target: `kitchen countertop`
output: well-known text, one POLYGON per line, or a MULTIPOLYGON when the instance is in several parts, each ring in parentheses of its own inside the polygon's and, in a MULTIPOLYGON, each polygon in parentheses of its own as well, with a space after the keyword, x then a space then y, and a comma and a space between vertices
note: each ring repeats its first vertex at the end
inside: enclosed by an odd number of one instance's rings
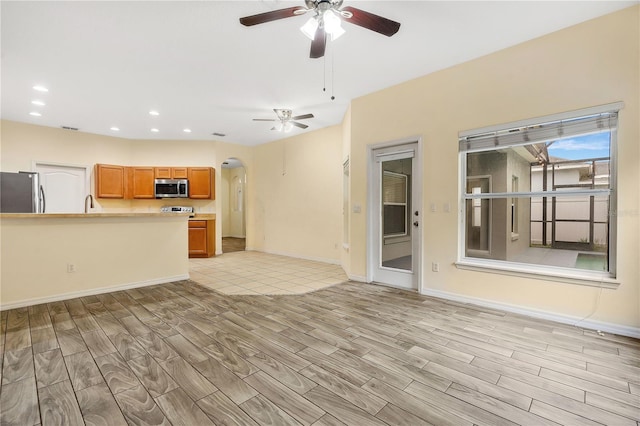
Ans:
POLYGON ((19 218, 53 219, 66 218, 133 218, 156 217, 188 217, 190 213, 171 213, 149 212, 108 213, 101 212, 99 213, 0 213, 0 219, 19 218))
POLYGON ((216 218, 216 214, 214 213, 195 213, 192 218, 191 216, 188 220, 215 220, 216 218))

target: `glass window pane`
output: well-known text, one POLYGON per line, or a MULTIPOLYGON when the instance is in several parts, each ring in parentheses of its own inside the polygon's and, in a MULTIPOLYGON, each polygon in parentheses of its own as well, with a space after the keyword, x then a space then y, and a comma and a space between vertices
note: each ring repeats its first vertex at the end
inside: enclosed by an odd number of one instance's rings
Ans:
POLYGON ((405 205, 384 205, 383 230, 384 236, 393 236, 406 235, 407 214, 405 205))
MULTIPOLYGON (((542 198, 519 197, 518 216, 520 223, 518 238, 513 238, 507 221, 512 213, 511 198, 474 199, 466 199, 466 257, 488 259, 531 264, 604 271, 608 271, 608 215, 603 215, 604 222, 597 220, 595 213, 591 215, 590 197, 563 195, 554 197, 548 197, 548 214, 544 220, 541 211, 542 198), (556 206, 562 206, 562 210, 566 213, 563 219, 553 217, 550 199, 555 199, 556 206), (474 226, 473 211, 479 200, 483 216, 479 227, 474 226)), ((598 202, 608 206, 608 197, 598 196, 598 202)))

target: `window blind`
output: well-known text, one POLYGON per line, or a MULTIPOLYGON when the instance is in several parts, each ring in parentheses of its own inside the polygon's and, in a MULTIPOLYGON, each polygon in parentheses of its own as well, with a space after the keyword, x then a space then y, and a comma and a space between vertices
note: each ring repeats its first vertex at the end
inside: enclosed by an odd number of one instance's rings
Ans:
POLYGON ((384 204, 405 204, 407 201, 407 177, 408 176, 385 171, 383 175, 383 192, 382 196, 384 204))
POLYGON ((567 119, 552 121, 523 127, 507 128, 491 132, 465 136, 459 138, 459 152, 465 152, 484 151, 484 150, 547 142, 572 136, 597 133, 614 130, 617 126, 618 111, 614 111, 567 119))

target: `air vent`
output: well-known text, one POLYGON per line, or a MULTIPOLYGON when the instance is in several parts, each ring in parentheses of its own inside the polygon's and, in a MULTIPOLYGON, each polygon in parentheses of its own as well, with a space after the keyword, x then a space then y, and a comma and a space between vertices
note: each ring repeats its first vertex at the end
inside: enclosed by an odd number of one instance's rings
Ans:
POLYGON ((74 127, 66 126, 61 126, 62 129, 69 130, 78 131, 79 129, 74 127))
POLYGON ((211 134, 214 136, 225 137, 226 135, 226 134, 215 132, 211 134))

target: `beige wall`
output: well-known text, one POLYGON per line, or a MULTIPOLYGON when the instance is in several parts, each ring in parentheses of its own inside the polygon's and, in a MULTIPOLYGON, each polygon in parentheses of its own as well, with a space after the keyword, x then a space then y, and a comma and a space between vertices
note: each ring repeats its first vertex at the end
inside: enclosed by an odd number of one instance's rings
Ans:
POLYGON ((187 279, 189 272, 187 253, 187 219, 183 217, 157 217, 113 218, 84 216, 80 218, 54 218, 40 217, 33 219, 24 218, 12 219, 2 218, 0 225, 1 233, 1 246, 0 304, 3 308, 21 306, 106 291, 115 287, 131 287, 187 279), (67 264, 75 265, 75 272, 67 273, 67 264))
POLYGON ((640 271, 639 206, 640 122, 639 23, 640 7, 635 6, 522 44, 355 100, 351 107, 350 159, 351 163, 351 205, 362 205, 362 213, 351 213, 350 276, 364 276, 366 272, 366 216, 367 180, 366 145, 420 135, 423 141, 423 210, 424 216, 423 265, 440 262, 440 272, 431 272, 431 268, 423 268, 423 289, 521 307, 581 318, 594 312, 590 319, 633 327, 640 327, 640 271), (610 103, 623 100, 625 107, 621 112, 618 140, 619 165, 618 236, 618 277, 621 283, 617 290, 603 290, 596 310, 596 301, 601 290, 591 287, 456 269, 455 264, 458 247, 458 217, 455 207, 447 214, 441 208, 444 202, 458 207, 458 161, 457 138, 461 131, 610 103), (427 207, 431 202, 440 207, 434 214, 427 207))
POLYGON ((249 179, 248 186, 252 187, 254 192, 249 198, 253 203, 252 209, 255 216, 255 228, 257 232, 253 241, 248 241, 248 248, 339 263, 342 249, 342 131, 340 126, 334 126, 255 147, 254 156, 260 161, 255 161, 253 177, 249 179))
MULTIPOLYGON (((351 270, 350 261, 351 257, 350 254, 351 228, 350 222, 351 200, 350 191, 351 179, 347 176, 345 185, 344 171, 343 173, 343 205, 342 209, 343 231, 343 235, 342 239, 343 245, 341 252, 341 264, 346 272, 351 270)), ((345 114, 342 125, 342 163, 350 159, 351 145, 351 108, 350 105, 345 114)))

